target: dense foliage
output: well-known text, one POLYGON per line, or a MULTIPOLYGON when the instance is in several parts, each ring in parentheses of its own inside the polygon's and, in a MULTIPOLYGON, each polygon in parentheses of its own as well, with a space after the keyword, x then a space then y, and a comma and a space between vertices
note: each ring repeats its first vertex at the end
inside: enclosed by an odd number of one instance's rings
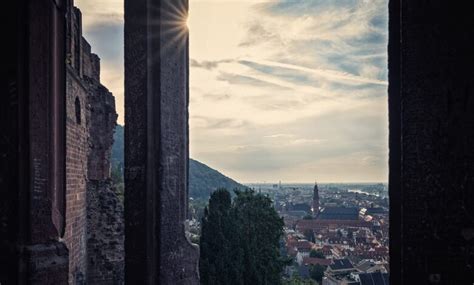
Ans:
POLYGON ((280 255, 280 240, 282 236, 283 222, 273 207, 271 199, 261 194, 256 194, 253 190, 236 191, 236 195, 232 203, 230 193, 224 189, 220 189, 211 194, 208 208, 206 208, 202 222, 200 245, 200 275, 202 284, 280 284, 281 273, 286 261, 280 255))
POLYGON ((113 186, 120 200, 123 202, 124 198, 124 186, 123 171, 119 164, 114 166, 112 166, 111 173, 111 178, 113 186))
POLYGON ((322 283, 322 279, 324 275, 324 271, 326 270, 326 267, 322 265, 317 264, 313 266, 311 266, 310 270, 310 274, 311 278, 315 280, 320 284, 322 283))
POLYGON ((124 127, 120 125, 117 124, 115 128, 114 135, 114 142, 112 146, 111 159, 112 169, 119 169, 122 173, 123 176, 124 158, 124 127))
POLYGON ((322 250, 318 250, 312 249, 309 256, 312 257, 316 258, 320 258, 324 259, 325 257, 324 252, 323 254, 322 250))
POLYGON ((304 232, 304 236, 305 236, 307 240, 314 243, 315 241, 315 236, 313 231, 311 230, 305 230, 304 232))
POLYGON ((297 276, 295 276, 291 278, 292 279, 282 281, 282 285, 316 285, 319 284, 315 281, 311 279, 303 279, 297 276))

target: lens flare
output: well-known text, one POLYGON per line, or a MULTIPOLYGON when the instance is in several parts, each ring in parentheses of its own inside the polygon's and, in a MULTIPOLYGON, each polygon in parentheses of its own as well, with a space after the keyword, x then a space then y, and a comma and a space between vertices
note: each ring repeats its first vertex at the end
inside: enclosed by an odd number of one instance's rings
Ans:
POLYGON ((160 26, 160 33, 156 33, 151 37, 160 37, 165 43, 161 45, 161 53, 169 51, 169 49, 175 49, 180 51, 187 46, 188 36, 187 18, 188 18, 188 0, 176 0, 174 1, 163 1, 161 8, 151 7, 151 13, 159 13, 159 20, 149 23, 151 26, 160 26))

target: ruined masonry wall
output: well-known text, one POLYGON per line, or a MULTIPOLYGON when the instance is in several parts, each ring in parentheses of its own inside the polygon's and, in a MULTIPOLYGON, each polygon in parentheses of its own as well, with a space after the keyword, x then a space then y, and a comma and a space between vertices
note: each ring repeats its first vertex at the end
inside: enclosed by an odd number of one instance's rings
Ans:
MULTIPOLYGON (((110 160, 113 136, 117 118, 115 111, 115 103, 113 95, 103 86, 99 83, 96 79, 88 78, 91 92, 88 101, 90 105, 89 120, 89 132, 90 130, 88 165, 87 200, 87 257, 88 263, 87 284, 123 284, 124 272, 124 236, 123 205, 119 199, 112 185, 110 177, 110 160)), ((89 69, 94 71, 94 67, 89 69)))
POLYGON ((66 230, 64 238, 69 251, 69 284, 121 284, 123 279, 124 252, 123 247, 123 207, 112 187, 110 179, 110 157, 113 140, 113 134, 117 118, 114 97, 100 82, 100 58, 91 52, 91 46, 82 36, 82 18, 80 10, 74 7, 71 0, 67 9, 67 53, 66 98, 67 112, 66 135, 66 230))
POLYGON ((88 246, 88 271, 87 278, 88 284, 115 284, 123 284, 124 280, 124 237, 123 204, 118 198, 109 180, 88 181, 88 193, 87 197, 88 211, 87 215, 88 225, 87 248, 88 246))

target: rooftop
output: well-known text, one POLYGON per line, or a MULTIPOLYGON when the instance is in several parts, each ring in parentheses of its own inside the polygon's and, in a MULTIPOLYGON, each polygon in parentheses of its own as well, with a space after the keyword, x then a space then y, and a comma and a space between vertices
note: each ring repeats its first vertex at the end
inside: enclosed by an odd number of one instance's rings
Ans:
POLYGON ((303 258, 303 264, 308 265, 320 265, 327 266, 332 264, 332 260, 328 259, 311 257, 307 257, 303 258))
POLYGON ((329 265, 330 269, 333 270, 347 270, 354 269, 354 268, 351 262, 347 259, 335 259, 334 261, 333 259, 333 264, 329 265))
POLYGON ((375 272, 373 273, 363 273, 359 274, 360 281, 360 285, 388 285, 389 283, 389 274, 387 273, 375 272))
POLYGON ((358 220, 359 218, 359 209, 355 207, 327 207, 322 209, 319 215, 318 219, 323 220, 358 220))

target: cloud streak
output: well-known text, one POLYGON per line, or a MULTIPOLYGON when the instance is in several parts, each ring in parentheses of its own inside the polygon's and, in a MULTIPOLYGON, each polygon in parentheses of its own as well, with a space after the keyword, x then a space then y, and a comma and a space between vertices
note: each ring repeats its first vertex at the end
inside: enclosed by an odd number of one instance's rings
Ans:
MULTIPOLYGON (((387 0, 360 1, 344 0, 325 1, 303 0, 277 0, 271 1, 249 0, 191 0, 188 24, 190 32, 190 155, 223 171, 239 181, 246 182, 279 181, 310 182, 316 180, 329 182, 346 181, 387 181, 388 112, 387 107, 387 33, 388 17, 387 0)), ((102 79, 116 97, 119 122, 123 124, 123 0, 107 0, 101 1, 75 0, 83 12, 84 33, 102 60, 102 79)))
POLYGON ((261 2, 247 1, 212 2, 202 1, 190 2, 191 60, 191 115, 207 117, 205 125, 201 119, 191 119, 191 155, 220 169, 241 181, 282 181, 310 182, 316 178, 321 181, 387 181, 387 60, 386 56, 387 34, 387 1, 317 1, 301 0, 261 2))
MULTIPOLYGON (((265 60, 260 60, 244 59, 247 61, 256 63, 272 67, 276 67, 283 68, 305 72, 328 79, 336 81, 361 83, 365 83, 381 85, 387 86, 388 82, 387 81, 368 78, 351 74, 347 72, 342 72, 335 70, 320 69, 314 68, 310 68, 298 65, 289 64, 271 61, 265 60)), ((371 67, 376 68, 377 67, 371 67)))

